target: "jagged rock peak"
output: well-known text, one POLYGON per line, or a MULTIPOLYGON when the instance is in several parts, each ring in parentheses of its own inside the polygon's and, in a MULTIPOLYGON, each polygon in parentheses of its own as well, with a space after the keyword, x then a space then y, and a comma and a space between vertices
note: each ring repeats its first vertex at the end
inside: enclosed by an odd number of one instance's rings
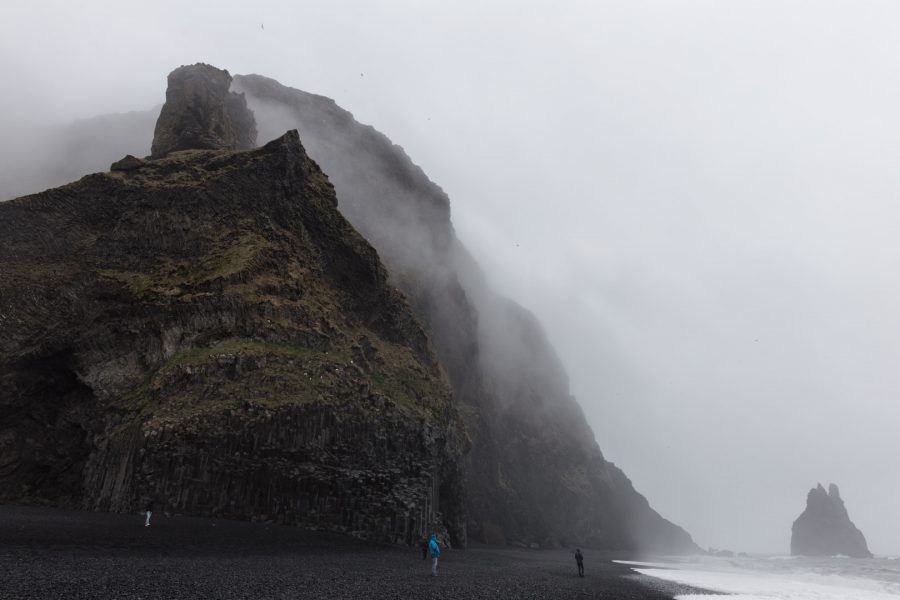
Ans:
POLYGON ((837 485, 831 483, 827 491, 820 483, 808 493, 806 510, 793 522, 791 544, 791 553, 795 555, 820 556, 842 555, 867 558, 872 556, 863 534, 850 519, 837 485))
POLYGON ((377 253, 338 211, 334 187, 301 145, 297 131, 290 131, 260 148, 247 151, 186 151, 151 160, 122 159, 111 172, 95 173, 66 186, 0 204, 0 420, 0 502, 131 512, 153 499, 159 512, 293 524, 392 543, 415 543, 428 532, 447 532, 454 545, 466 544, 463 464, 467 438, 451 392, 428 338, 403 296, 392 287, 377 253))
POLYGON ((229 72, 203 63, 178 67, 169 74, 165 102, 157 121, 151 148, 151 158, 159 158, 173 151, 193 149, 236 150, 247 150, 255 147, 257 134, 256 123, 253 113, 248 109, 244 95, 230 91, 232 78, 229 72))

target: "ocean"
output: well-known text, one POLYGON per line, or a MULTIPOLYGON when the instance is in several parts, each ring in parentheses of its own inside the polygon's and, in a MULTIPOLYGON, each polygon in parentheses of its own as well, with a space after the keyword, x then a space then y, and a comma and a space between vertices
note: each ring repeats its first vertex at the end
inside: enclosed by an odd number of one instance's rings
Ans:
POLYGON ((629 566, 637 573, 685 585, 722 593, 714 595, 685 594, 676 596, 677 600, 710 600, 718 598, 737 600, 896 600, 900 595, 900 557, 881 557, 870 559, 857 559, 846 557, 815 558, 783 556, 750 556, 733 558, 711 557, 668 558, 658 562, 614 561, 629 566))

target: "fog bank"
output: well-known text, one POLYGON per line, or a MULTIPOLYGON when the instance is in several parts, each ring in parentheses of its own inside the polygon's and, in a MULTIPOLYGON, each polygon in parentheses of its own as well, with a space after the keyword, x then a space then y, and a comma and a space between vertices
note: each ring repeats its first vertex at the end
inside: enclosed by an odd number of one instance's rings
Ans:
POLYGON ((852 517, 876 553, 900 552, 898 428, 900 251, 894 225, 900 216, 898 81, 900 6, 890 2, 707 2, 568 2, 557 5, 464 2, 441 7, 403 3, 271 3, 255 7, 206 3, 136 5, 46 2, 8 8, 0 29, 0 76, 6 84, 0 103, 0 189, 30 190, 26 166, 61 151, 74 178, 90 145, 75 152, 42 131, 78 119, 150 108, 162 102, 167 72, 179 65, 203 60, 238 73, 261 73, 298 88, 328 96, 396 141, 451 197, 454 226, 494 287, 536 313, 556 349, 605 455, 624 469, 657 510, 690 531, 698 543, 747 551, 787 551, 791 521, 802 511, 806 491, 818 481, 839 483, 852 517))

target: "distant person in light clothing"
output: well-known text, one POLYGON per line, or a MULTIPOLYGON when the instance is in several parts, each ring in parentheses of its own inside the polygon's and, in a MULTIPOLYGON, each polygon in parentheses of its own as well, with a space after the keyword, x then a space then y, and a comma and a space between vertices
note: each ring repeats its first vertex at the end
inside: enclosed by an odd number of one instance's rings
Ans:
POLYGON ((154 503, 152 499, 148 501, 148 502, 145 508, 145 527, 149 527, 152 514, 152 512, 154 509, 154 503))

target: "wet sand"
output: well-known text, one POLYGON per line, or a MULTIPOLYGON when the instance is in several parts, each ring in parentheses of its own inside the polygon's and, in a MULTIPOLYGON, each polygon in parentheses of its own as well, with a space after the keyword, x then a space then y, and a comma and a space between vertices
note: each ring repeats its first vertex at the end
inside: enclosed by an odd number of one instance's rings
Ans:
POLYGON ((234 599, 429 599, 557 599, 582 598, 662 600, 690 590, 634 574, 627 567, 610 562, 615 557, 585 550, 585 578, 578 578, 573 556, 567 551, 537 551, 477 546, 464 551, 448 550, 441 555, 438 578, 430 577, 430 560, 422 560, 419 549, 369 544, 348 537, 268 524, 154 515, 151 527, 143 527, 143 516, 0 506, 0 599, 80 600, 85 599, 197 600, 234 599))

